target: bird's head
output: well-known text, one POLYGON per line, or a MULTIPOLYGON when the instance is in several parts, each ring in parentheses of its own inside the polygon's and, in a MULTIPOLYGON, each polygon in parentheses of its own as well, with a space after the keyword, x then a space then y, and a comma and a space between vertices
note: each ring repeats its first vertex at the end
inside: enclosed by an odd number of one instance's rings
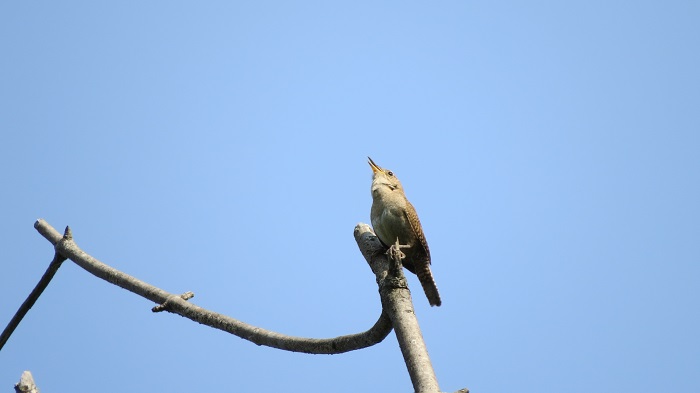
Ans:
POLYGON ((399 180, 394 173, 390 170, 382 168, 375 163, 369 156, 368 158, 368 162, 373 172, 372 189, 372 195, 374 196, 376 192, 399 190, 402 192, 403 188, 399 180))

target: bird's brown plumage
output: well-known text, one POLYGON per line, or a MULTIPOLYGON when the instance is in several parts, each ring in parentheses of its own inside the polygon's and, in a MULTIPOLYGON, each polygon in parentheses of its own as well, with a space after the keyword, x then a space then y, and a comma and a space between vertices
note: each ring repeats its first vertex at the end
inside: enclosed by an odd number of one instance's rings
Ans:
POLYGON ((401 184, 392 171, 379 167, 370 158, 370 165, 374 173, 372 185, 372 191, 373 203, 371 211, 371 219, 375 232, 384 245, 388 246, 394 244, 398 238, 400 244, 406 245, 410 247, 402 250, 406 256, 402 261, 403 266, 413 273, 417 275, 431 306, 441 306, 441 300, 430 267, 431 261, 429 248, 421 224, 414 207, 406 198, 401 184))

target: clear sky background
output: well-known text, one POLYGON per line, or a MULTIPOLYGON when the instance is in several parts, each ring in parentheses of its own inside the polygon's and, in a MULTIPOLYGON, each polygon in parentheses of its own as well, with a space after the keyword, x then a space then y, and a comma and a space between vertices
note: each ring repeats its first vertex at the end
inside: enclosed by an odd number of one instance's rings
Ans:
MULTIPOLYGON (((300 336, 329 337, 367 330, 381 313, 376 284, 352 237, 355 224, 369 221, 371 172, 366 157, 397 172, 420 216, 432 251, 434 274, 443 298, 443 307, 430 308, 414 276, 409 277, 419 320, 442 390, 469 388, 474 392, 700 392, 700 4, 694 1, 537 1, 347 2, 13 1, 0 4, 0 87, 2 255, 0 322, 3 328, 47 267, 54 250, 33 228, 34 219, 43 218, 60 231, 69 224, 80 247, 103 262, 173 293, 195 291, 194 303, 267 329, 300 336)), ((0 354, 0 390, 10 391, 24 370, 31 370, 43 392, 199 391, 409 392, 412 387, 394 335, 372 348, 334 356, 289 353, 260 346, 168 313, 152 314, 150 302, 100 280, 67 261, 0 354)))

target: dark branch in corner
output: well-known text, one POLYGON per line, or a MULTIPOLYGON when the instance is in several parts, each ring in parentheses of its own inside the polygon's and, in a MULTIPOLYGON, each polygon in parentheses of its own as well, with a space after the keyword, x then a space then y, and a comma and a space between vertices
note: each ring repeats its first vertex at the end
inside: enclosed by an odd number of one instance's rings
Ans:
MULTIPOLYGON (((1 350, 23 318, 33 306, 46 288, 66 258, 56 252, 52 261, 46 271, 30 294, 20 307, 6 327, 0 335, 0 350, 1 350)), ((66 239, 72 239, 72 235, 69 228, 67 228, 63 236, 59 241, 66 239)))
POLYGON ((270 331, 244 323, 233 318, 197 306, 187 301, 194 294, 190 293, 179 295, 172 294, 113 268, 92 257, 79 248, 71 237, 62 237, 56 230, 40 218, 34 225, 39 233, 55 246, 56 254, 65 257, 95 276, 159 304, 152 311, 168 311, 208 326, 230 333, 259 345, 263 345, 288 351, 315 354, 337 354, 371 346, 380 342, 392 331, 391 320, 382 312, 374 326, 365 332, 326 339, 305 338, 290 336, 270 331))

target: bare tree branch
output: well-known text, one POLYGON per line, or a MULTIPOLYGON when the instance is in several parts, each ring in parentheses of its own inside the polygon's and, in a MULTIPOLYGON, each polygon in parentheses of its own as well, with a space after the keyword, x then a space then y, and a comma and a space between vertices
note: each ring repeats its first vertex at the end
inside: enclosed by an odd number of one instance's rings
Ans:
MULTIPOLYGON (((66 258, 55 252, 54 257, 46 271, 30 294, 20 307, 6 327, 0 335, 0 350, 1 350, 23 318, 33 306, 50 282, 66 258)), ((64 236, 71 236, 67 232, 64 236)))
MULTIPOLYGON (((227 316, 197 306, 187 301, 184 296, 172 294, 113 268, 97 260, 80 249, 70 236, 62 237, 56 230, 40 218, 34 225, 38 232, 53 244, 57 253, 71 260, 84 269, 95 276, 159 304, 154 311, 168 311, 211 327, 225 331, 257 344, 290 351, 317 354, 337 354, 371 346, 382 341, 392 330, 391 322, 383 311, 374 326, 365 332, 326 339, 303 338, 281 334, 250 325, 227 316)), ((69 227, 66 234, 70 234, 69 227)))
MULTIPOLYGON (((375 325, 366 332, 326 339, 318 339, 289 336, 252 326, 229 317, 197 306, 187 301, 195 295, 191 291, 181 295, 172 294, 113 268, 88 255, 77 246, 68 227, 63 236, 41 218, 34 223, 37 231, 55 246, 55 257, 44 276, 0 337, 5 343, 24 315, 29 310, 65 259, 69 259, 93 275, 159 304, 151 310, 155 312, 168 311, 209 326, 228 332, 257 344, 295 352, 319 354, 336 354, 367 347, 380 342, 394 329, 414 388, 417 393, 438 393, 439 388, 415 314, 410 293, 401 266, 402 246, 398 244, 391 247, 388 252, 367 224, 359 224, 355 227, 354 236, 363 255, 376 276, 383 310, 375 325)), ((455 393, 465 393, 468 389, 462 389, 455 393)))
POLYGON ((38 393, 40 392, 33 379, 32 373, 28 371, 24 371, 21 376, 20 381, 16 384, 14 388, 16 393, 38 393))
POLYGON ((399 245, 392 246, 388 258, 384 247, 367 224, 360 223, 355 227, 354 235, 360 249, 376 276, 383 308, 391 320, 414 388, 416 393, 439 393, 439 386, 416 318, 410 293, 401 268, 399 245))

